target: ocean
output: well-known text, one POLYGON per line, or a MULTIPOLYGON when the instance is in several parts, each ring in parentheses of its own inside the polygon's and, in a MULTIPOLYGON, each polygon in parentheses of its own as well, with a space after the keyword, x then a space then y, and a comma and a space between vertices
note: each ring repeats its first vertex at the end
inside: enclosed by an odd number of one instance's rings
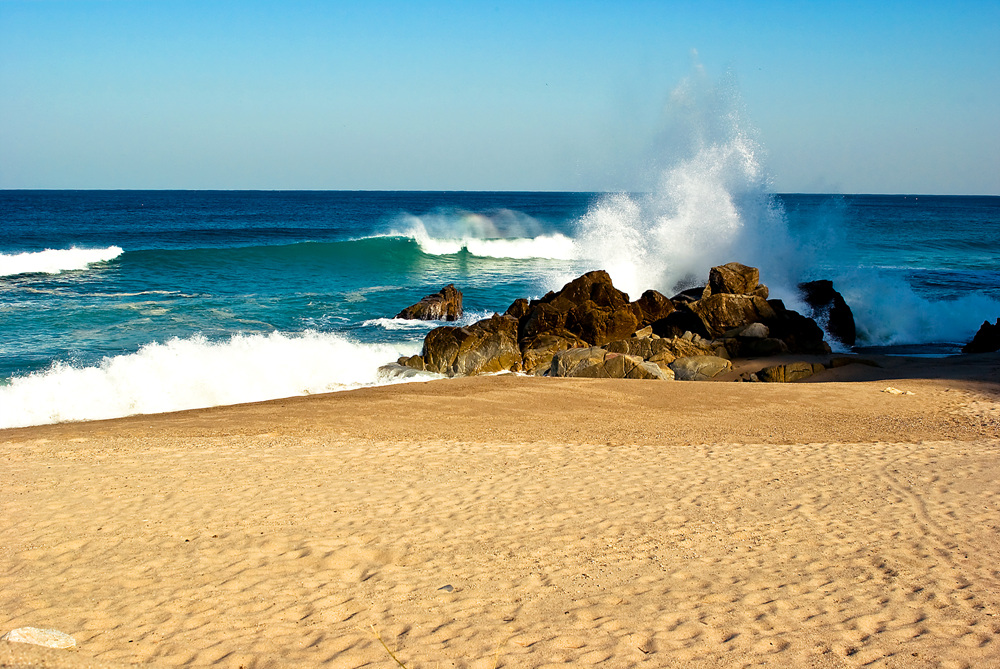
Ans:
POLYGON ((424 334, 439 324, 396 320, 393 314, 451 282, 465 294, 466 324, 503 310, 518 297, 537 298, 588 270, 605 269, 633 299, 649 287, 668 294, 705 282, 710 266, 735 260, 761 268, 761 280, 792 307, 801 306, 795 286, 803 280, 830 278, 855 312, 859 333, 858 350, 917 355, 954 355, 986 319, 1000 318, 1000 197, 769 194, 761 183, 747 189, 706 181, 681 187, 667 178, 661 189, 649 193, 233 191, 0 191, 0 428, 178 410, 356 388, 404 380, 379 371, 380 366, 419 351, 424 334))

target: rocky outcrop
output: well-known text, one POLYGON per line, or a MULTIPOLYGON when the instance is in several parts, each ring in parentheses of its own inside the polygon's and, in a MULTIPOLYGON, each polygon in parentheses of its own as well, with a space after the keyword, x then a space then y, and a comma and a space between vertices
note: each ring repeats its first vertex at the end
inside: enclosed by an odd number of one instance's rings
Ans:
POLYGON ((992 352, 1000 350, 1000 318, 998 318, 995 325, 985 321, 970 343, 961 348, 963 353, 981 353, 992 352))
POLYGON ((828 280, 818 280, 800 284, 799 288, 805 301, 811 309, 811 317, 826 324, 826 328, 830 335, 846 346, 851 347, 856 343, 856 326, 852 311, 840 293, 834 289, 832 282, 828 280))
POLYGON ((614 287, 606 271, 589 272, 538 300, 517 299, 504 313, 466 327, 442 326, 427 334, 421 355, 399 359, 399 365, 454 376, 518 370, 537 375, 615 378, 648 378, 709 379, 731 368, 730 358, 764 356, 790 352, 829 353, 822 331, 814 320, 786 308, 780 300, 767 300, 768 288, 760 283, 758 269, 736 263, 712 268, 707 285, 684 292, 670 299, 655 291, 646 291, 636 302, 614 287))
POLYGON ((395 317, 402 319, 455 321, 463 315, 463 295, 453 284, 449 284, 440 291, 424 297, 417 303, 400 311, 395 317))
POLYGON ((558 353, 552 358, 550 376, 562 377, 652 379, 670 380, 673 376, 654 363, 644 361, 641 357, 611 352, 599 347, 569 349, 558 353))
POLYGON ((517 341, 517 320, 508 316, 495 315, 466 327, 446 326, 436 328, 426 335, 421 355, 410 358, 401 358, 398 363, 412 367, 421 365, 424 370, 452 376, 463 375, 474 375, 507 371, 520 371, 522 367, 522 357, 517 341))

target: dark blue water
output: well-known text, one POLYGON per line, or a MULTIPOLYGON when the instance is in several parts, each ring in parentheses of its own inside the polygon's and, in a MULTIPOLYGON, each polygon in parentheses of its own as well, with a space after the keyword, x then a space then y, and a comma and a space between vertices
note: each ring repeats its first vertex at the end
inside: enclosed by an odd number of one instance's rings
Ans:
POLYGON ((516 297, 537 297, 589 269, 607 268, 619 286, 636 295, 647 287, 670 292, 705 277, 711 265, 737 260, 761 266, 763 282, 794 305, 793 285, 801 279, 832 278, 855 310, 865 346, 909 345, 933 353, 950 353, 970 338, 983 320, 1000 318, 1000 197, 760 195, 732 199, 727 216, 665 209, 646 196, 573 193, 77 191, 0 191, 0 380, 0 426, 211 405, 381 383, 378 365, 417 350, 431 324, 392 321, 394 313, 450 282, 464 291, 468 322, 506 308, 516 297), (93 407, 80 397, 96 397, 93 407))

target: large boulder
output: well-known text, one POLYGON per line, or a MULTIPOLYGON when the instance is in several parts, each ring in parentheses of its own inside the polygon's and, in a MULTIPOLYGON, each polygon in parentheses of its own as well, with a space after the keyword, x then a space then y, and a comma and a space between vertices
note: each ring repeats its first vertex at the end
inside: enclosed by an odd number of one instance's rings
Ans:
POLYGON ((463 315, 463 295, 453 284, 449 284, 440 291, 424 297, 419 302, 404 309, 397 314, 394 318, 406 319, 456 321, 463 315))
POLYGON ((785 364, 773 366, 762 369, 755 374, 756 378, 761 382, 776 383, 788 383, 798 381, 809 377, 825 370, 825 366, 819 363, 801 362, 793 362, 785 364))
POLYGON ((688 309, 702 320, 709 335, 713 338, 720 337, 730 330, 757 322, 765 322, 775 316, 774 310, 765 299, 758 296, 741 295, 726 293, 713 294, 687 306, 688 309))
POLYGON ((988 321, 985 321, 971 342, 962 348, 962 353, 979 353, 992 352, 1000 350, 1000 318, 998 318, 995 325, 991 325, 988 321))
POLYGON ((712 379, 722 373, 732 369, 732 363, 728 360, 714 356, 680 357, 670 364, 670 369, 674 372, 676 380, 692 380, 696 381, 712 379))
POLYGON ((653 333, 657 336, 667 338, 680 337, 689 332, 707 339, 710 335, 704 321, 690 309, 691 302, 683 303, 676 309, 665 317, 656 321, 651 324, 653 333))
POLYGON ((781 300, 767 300, 773 311, 773 317, 763 320, 769 329, 771 337, 782 340, 792 353, 829 354, 831 349, 824 339, 824 332, 813 319, 786 308, 781 300))
MULTIPOLYGON (((759 270, 736 262, 732 262, 725 265, 713 267, 710 271, 708 287, 711 294, 755 295, 759 285, 759 270)), ((766 293, 763 297, 767 297, 766 293)))
POLYGON ((639 311, 640 327, 644 327, 664 318, 674 311, 675 307, 672 301, 662 294, 654 290, 646 290, 634 304, 638 307, 639 311))
POLYGON ((534 335, 528 339, 521 341, 521 350, 523 361, 523 371, 527 373, 542 375, 548 371, 553 357, 556 353, 573 348, 586 348, 590 345, 566 329, 562 329, 534 335))
POLYGON ((636 313, 637 309, 627 304, 617 308, 600 306, 589 300, 572 308, 567 315, 565 327, 585 341, 598 346, 630 336, 640 327, 640 320, 636 313))
POLYGON ((553 355, 549 376, 561 377, 655 379, 670 380, 673 376, 654 363, 647 362, 636 356, 610 352, 600 347, 570 349, 553 355))
MULTIPOLYGON (((465 327, 445 326, 436 328, 426 335, 421 356, 424 370, 452 376, 485 374, 506 371, 521 371, 522 360, 517 337, 517 320, 509 316, 496 315, 465 327)), ((408 366, 416 366, 416 360, 408 362, 408 366)))
POLYGON ((830 335, 849 347, 854 345, 856 341, 856 326, 852 311, 840 293, 834 289, 832 282, 828 280, 819 280, 799 284, 799 288, 805 301, 812 311, 811 316, 818 321, 826 323, 827 330, 830 335))

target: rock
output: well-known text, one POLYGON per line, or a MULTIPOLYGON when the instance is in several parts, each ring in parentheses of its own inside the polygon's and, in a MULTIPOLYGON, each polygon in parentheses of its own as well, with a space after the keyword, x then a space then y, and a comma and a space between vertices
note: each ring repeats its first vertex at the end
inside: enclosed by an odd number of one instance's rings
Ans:
POLYGON ((519 371, 523 365, 517 337, 517 320, 510 316, 495 315, 490 318, 479 321, 467 327, 445 326, 434 329, 426 335, 421 356, 425 370, 453 376, 492 373, 504 371, 519 371))
POLYGON ((634 304, 639 308, 640 312, 639 317, 641 327, 647 326, 666 317, 676 309, 673 302, 657 291, 653 290, 647 290, 642 295, 634 304))
POLYGON ((506 310, 505 314, 513 317, 519 320, 527 316, 529 312, 530 304, 528 300, 524 298, 519 298, 506 310))
POLYGON ((773 317, 766 319, 765 323, 769 328, 771 336, 784 341, 790 351, 796 353, 825 354, 830 353, 830 347, 824 340, 824 333, 814 320, 786 308, 781 300, 767 300, 774 313, 773 317))
POLYGON ((762 382, 777 383, 788 383, 804 379, 826 369, 822 364, 805 362, 794 362, 781 365, 773 366, 761 370, 756 373, 758 380, 762 382))
POLYGON ((769 337, 760 339, 748 339, 739 341, 736 355, 739 357, 765 357, 783 354, 789 352, 789 347, 785 342, 779 339, 769 337))
POLYGON ((811 316, 815 319, 826 324, 829 334, 846 346, 853 346, 856 341, 856 326, 852 311, 840 293, 835 290, 831 281, 827 280, 819 280, 800 284, 799 288, 805 301, 810 307, 812 311, 811 316))
POLYGON ((664 318, 656 321, 651 324, 654 334, 660 337, 667 338, 681 337, 687 332, 708 338, 709 333, 703 320, 691 311, 688 304, 684 304, 664 318))
POLYGON ((986 320, 974 337, 972 341, 962 348, 962 353, 981 353, 992 352, 1000 350, 1000 318, 998 318, 995 325, 992 325, 986 320))
POLYGON ((769 337, 770 332, 766 325, 760 322, 752 323, 739 331, 737 336, 742 338, 753 339, 764 339, 769 337))
POLYGON ((423 358, 419 355, 418 355, 400 357, 397 361, 398 365, 419 371, 425 371, 425 364, 423 358))
POLYGON ((425 320, 436 320, 455 321, 463 315, 462 294, 453 284, 449 284, 437 293, 426 296, 417 303, 399 312, 394 318, 425 320))
POLYGON ((610 352, 600 347, 570 349, 556 353, 553 357, 549 375, 561 377, 592 378, 613 378, 658 379, 668 380, 670 376, 666 374, 654 363, 646 363, 640 357, 610 352))
POLYGON ((710 294, 710 290, 707 285, 686 289, 670 298, 675 305, 695 302, 710 294))
POLYGON ((24 643, 58 649, 71 649, 76 647, 76 640, 71 636, 56 630, 27 627, 15 629, 0 637, 0 641, 6 641, 18 643, 24 643))
POLYGON ((732 363, 728 360, 714 356, 696 356, 690 357, 678 358, 668 366, 674 372, 676 380, 691 380, 695 381, 708 380, 732 368, 732 363))
POLYGON ((708 287, 712 295, 720 294, 751 295, 759 284, 759 270, 736 262, 732 262, 725 265, 714 267, 710 270, 708 287))
POLYGON ((687 308, 701 319, 710 337, 714 338, 722 335, 727 331, 741 326, 774 318, 775 312, 768 302, 761 297, 722 293, 711 295, 697 302, 689 304, 687 308))
POLYGON ((533 374, 543 375, 549 370, 553 356, 560 351, 567 350, 571 348, 587 348, 589 344, 563 328, 552 332, 546 332, 535 335, 529 339, 521 341, 521 350, 523 361, 523 371, 533 374))
POLYGON ((575 307, 568 313, 565 323, 566 329, 575 334, 585 341, 597 346, 628 337, 638 329, 640 323, 634 309, 627 305, 619 308, 603 307, 589 300, 575 307))

